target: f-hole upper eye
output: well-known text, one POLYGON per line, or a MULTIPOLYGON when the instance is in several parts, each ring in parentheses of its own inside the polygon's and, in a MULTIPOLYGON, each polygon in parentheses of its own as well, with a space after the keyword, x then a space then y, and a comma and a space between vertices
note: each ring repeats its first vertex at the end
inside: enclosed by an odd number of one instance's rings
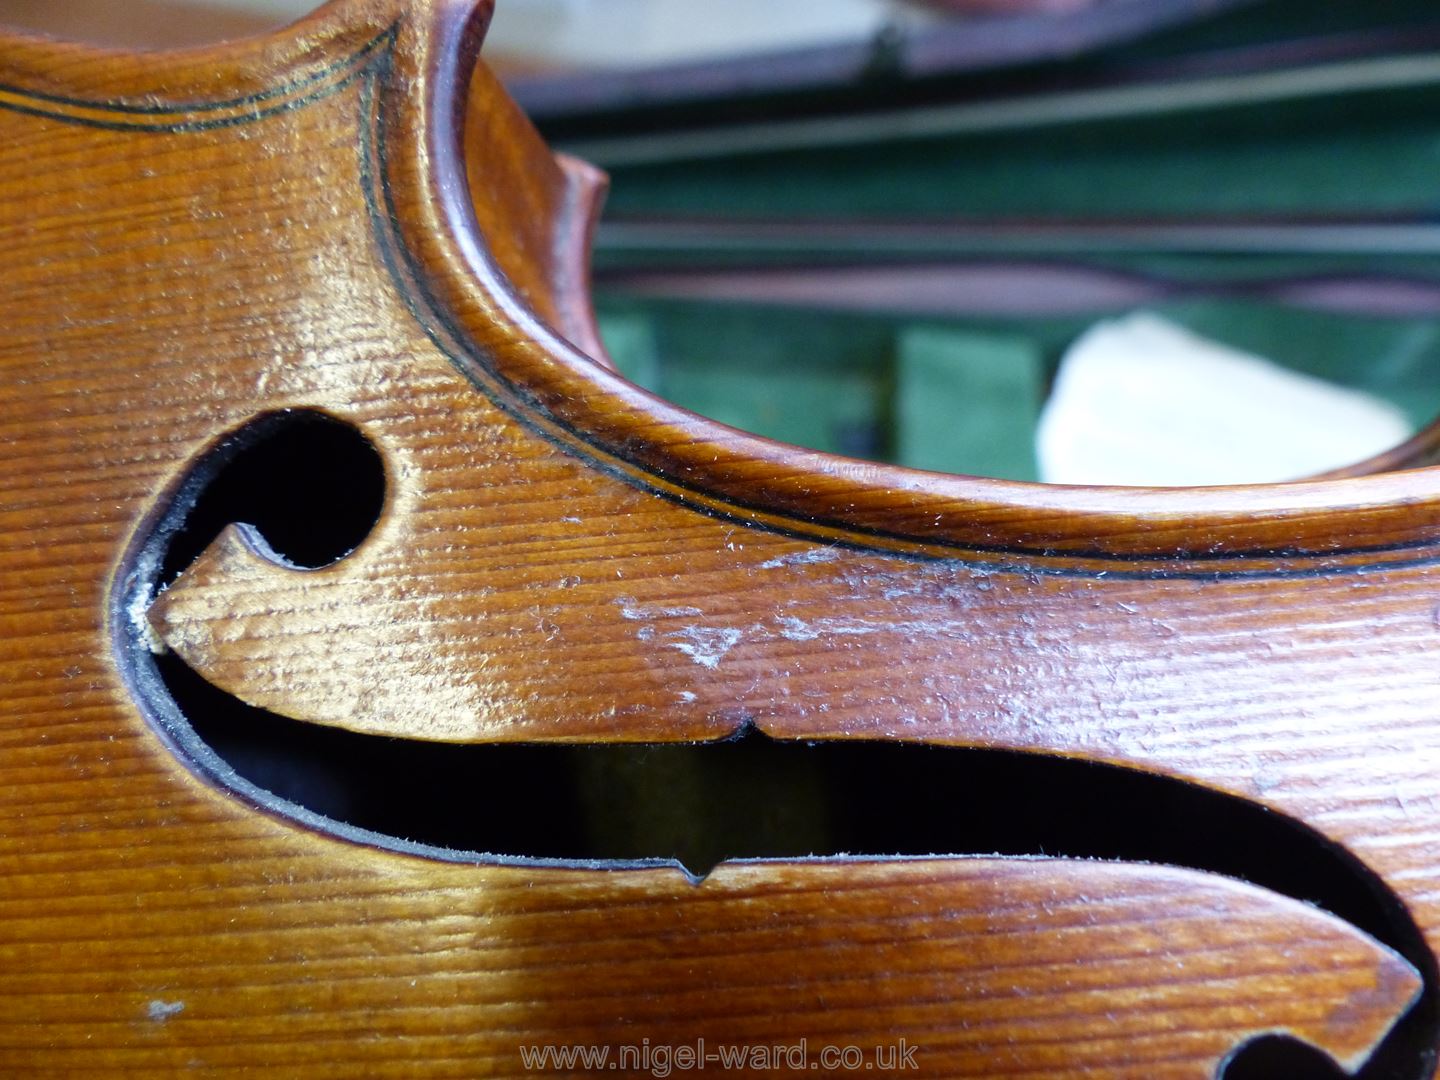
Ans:
POLYGON ((241 428, 219 445, 186 484, 178 505, 177 521, 171 524, 157 585, 167 585, 191 564, 225 526, 233 523, 252 526, 279 557, 296 567, 315 568, 337 561, 358 547, 373 529, 384 506, 386 491, 385 469, 379 452, 357 428, 320 411, 304 409, 266 414, 241 428))

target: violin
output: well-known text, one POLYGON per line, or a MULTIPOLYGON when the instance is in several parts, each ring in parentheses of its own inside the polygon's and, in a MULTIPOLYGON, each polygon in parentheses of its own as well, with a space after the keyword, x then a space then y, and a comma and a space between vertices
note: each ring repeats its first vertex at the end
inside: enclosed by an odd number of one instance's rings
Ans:
POLYGON ((488 0, 338 0, 274 35, 189 52, 130 54, 11 34, 1 40, 0 543, 0 1073, 9 1076, 452 1077, 723 1072, 1066 1078, 1431 1077, 1440 1045, 1440 529, 1440 472, 1398 456, 1357 474, 1282 485, 1179 490, 1047 486, 913 471, 782 446, 689 413, 630 384, 607 359, 588 303, 587 248, 605 186, 599 172, 548 150, 480 58, 488 0))

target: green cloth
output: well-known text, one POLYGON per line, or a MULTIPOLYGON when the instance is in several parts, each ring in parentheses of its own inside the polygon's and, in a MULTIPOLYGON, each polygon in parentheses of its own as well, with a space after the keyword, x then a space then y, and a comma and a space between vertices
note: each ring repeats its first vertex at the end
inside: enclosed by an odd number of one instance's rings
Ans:
POLYGON ((900 340, 894 424, 895 461, 900 464, 939 471, 1021 480, 1037 480, 1034 440, 1035 425, 1045 388, 1043 357, 1039 345, 1020 336, 987 335, 932 326, 903 330, 900 340))
MULTIPOLYGON (((679 405, 737 428, 807 448, 946 471, 1024 479, 1035 477, 1033 441, 1038 412, 1064 350, 1082 331, 1115 311, 1052 318, 924 320, 753 305, 601 298, 601 327, 622 373, 679 405)), ((1418 429, 1440 414, 1440 319, 1372 318, 1308 311, 1252 301, 1213 299, 1155 305, 1147 309, 1214 340, 1267 358, 1285 367, 1374 394, 1399 406, 1418 429)))

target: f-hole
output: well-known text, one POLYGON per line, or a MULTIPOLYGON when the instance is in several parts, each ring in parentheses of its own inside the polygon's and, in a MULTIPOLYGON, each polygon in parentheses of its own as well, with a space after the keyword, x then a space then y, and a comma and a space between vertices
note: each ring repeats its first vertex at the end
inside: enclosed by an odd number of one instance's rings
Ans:
MULTIPOLYGON (((677 863, 698 878, 726 859, 987 854, 1070 856, 1172 864, 1235 877, 1324 908, 1404 955, 1425 976, 1425 995, 1393 1031, 1360 1075, 1365 1080, 1418 1080, 1429 1075, 1439 1018, 1434 961, 1404 907, 1366 868, 1307 828, 1246 801, 1161 776, 1046 755, 875 741, 778 742, 747 726, 729 740, 702 744, 448 745, 361 735, 289 719, 249 707, 205 681, 172 654, 153 655, 130 617, 116 614, 122 661, 157 727, 196 771, 284 816, 379 846, 457 861, 542 861, 594 868, 649 862, 677 863)), ((227 524, 250 525, 280 558, 298 567, 319 567, 343 557, 366 539, 385 505, 385 472, 380 455, 356 428, 314 410, 264 415, 215 446, 180 485, 133 558, 123 597, 132 613, 185 569, 227 524)), ((1225 1068, 1225 1080, 1332 1080, 1341 1075, 1327 1059, 1294 1040, 1265 1037, 1237 1050, 1225 1068)))

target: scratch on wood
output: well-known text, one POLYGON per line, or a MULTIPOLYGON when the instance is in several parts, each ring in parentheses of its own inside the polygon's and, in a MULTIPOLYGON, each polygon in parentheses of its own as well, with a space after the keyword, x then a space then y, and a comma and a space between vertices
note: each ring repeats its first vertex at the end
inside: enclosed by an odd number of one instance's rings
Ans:
POLYGON ((814 547, 799 552, 783 555, 767 560, 759 565, 759 569, 776 569, 790 566, 810 564, 819 564, 831 562, 839 557, 839 553, 835 548, 825 547, 814 547))
POLYGON ((631 621, 640 621, 663 618, 691 617, 704 614, 701 609, 690 606, 667 607, 663 606, 639 606, 632 597, 619 597, 616 602, 620 607, 622 617, 631 621))
POLYGON ((167 1001, 160 999, 153 999, 147 1005, 146 1011, 148 1019, 157 1023, 163 1023, 184 1011, 185 1007, 184 1001, 167 1001))
POLYGON ((790 641, 810 641, 827 636, 864 636, 888 632, 923 638, 962 636, 972 633, 974 628, 971 624, 954 620, 907 620, 895 622, 875 622, 863 620, 823 619, 808 621, 792 616, 777 616, 780 636, 790 641))
POLYGON ((716 669, 720 661, 744 636, 740 629, 691 626, 665 634, 665 638, 672 639, 668 644, 691 658, 695 663, 710 669, 716 669))

